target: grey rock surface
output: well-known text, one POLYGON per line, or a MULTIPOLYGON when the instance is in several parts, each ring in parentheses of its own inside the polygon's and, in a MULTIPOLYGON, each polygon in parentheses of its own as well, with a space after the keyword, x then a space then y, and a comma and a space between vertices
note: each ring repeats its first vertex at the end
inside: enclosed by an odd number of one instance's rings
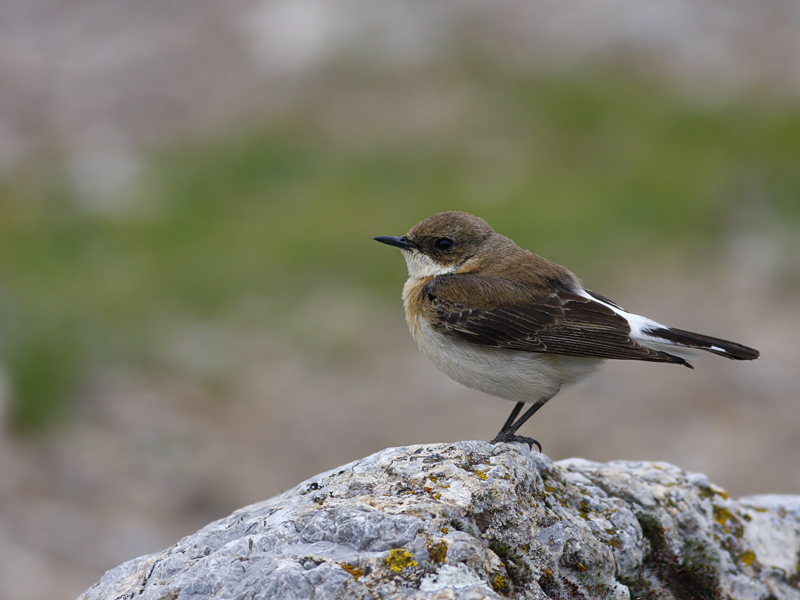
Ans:
POLYGON ((518 444, 493 446, 483 442, 459 442, 388 449, 313 478, 270 500, 245 507, 189 536, 163 552, 130 561, 110 571, 81 596, 81 600, 132 598, 151 599, 385 598, 446 599, 510 598, 611 599, 648 598, 671 599, 800 599, 800 496, 754 496, 735 501, 700 474, 685 472, 667 463, 629 462, 594 463, 577 458, 556 463, 518 444))

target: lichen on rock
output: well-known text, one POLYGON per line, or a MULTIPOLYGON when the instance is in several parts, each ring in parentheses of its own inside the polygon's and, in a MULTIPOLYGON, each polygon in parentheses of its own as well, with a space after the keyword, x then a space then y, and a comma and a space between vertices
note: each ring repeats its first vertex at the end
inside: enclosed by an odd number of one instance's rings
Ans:
POLYGON ((461 442, 389 449, 320 475, 272 499, 242 509, 184 539, 161 553, 139 558, 115 568, 81 596, 81 600, 133 597, 144 599, 265 598, 394 598, 667 599, 800 599, 800 497, 756 496, 735 501, 700 474, 688 473, 666 463, 632 462, 593 463, 578 458, 555 463, 521 445, 461 442))

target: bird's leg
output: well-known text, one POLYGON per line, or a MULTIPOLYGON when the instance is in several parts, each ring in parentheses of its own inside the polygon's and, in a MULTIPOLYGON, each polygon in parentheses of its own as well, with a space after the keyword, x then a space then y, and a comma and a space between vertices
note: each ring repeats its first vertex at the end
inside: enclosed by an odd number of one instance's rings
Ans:
POLYGON ((532 416, 541 405, 537 403, 533 405, 515 422, 514 419, 521 409, 524 403, 520 402, 515 407, 506 423, 501 430, 490 443, 494 444, 502 442, 522 442, 528 444, 531 449, 535 444, 541 453, 542 448, 541 444, 536 440, 529 437, 517 435, 515 433, 524 422, 532 416))
POLYGON ((512 424, 521 410, 525 403, 523 402, 517 402, 515 406, 510 415, 501 429, 501 431, 507 430, 512 424))
POLYGON ((516 431, 536 412, 559 391, 558 389, 551 394, 538 400, 520 417, 515 422, 515 419, 524 405, 524 402, 518 402, 501 430, 490 443, 494 444, 502 442, 522 442, 528 444, 530 448, 535 444, 541 453, 542 448, 541 444, 536 440, 529 437, 516 435, 516 431))

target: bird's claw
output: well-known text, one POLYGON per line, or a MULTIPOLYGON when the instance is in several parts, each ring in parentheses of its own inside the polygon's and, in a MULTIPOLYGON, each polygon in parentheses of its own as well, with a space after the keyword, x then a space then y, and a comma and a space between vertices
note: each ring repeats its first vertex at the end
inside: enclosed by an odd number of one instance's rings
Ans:
POLYGON ((506 433, 501 431, 494 439, 489 442, 492 444, 514 442, 519 442, 528 444, 530 449, 532 450, 533 445, 536 445, 539 452, 542 453, 542 446, 538 441, 532 438, 511 433, 506 433))

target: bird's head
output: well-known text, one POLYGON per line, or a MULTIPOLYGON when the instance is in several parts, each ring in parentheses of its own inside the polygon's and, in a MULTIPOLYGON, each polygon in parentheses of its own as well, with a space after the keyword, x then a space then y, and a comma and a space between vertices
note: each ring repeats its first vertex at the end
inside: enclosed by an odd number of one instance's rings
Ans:
POLYGON ((406 260, 410 277, 416 279, 456 272, 472 259, 479 255, 486 242, 495 233, 484 220, 464 212, 444 212, 433 215, 421 222, 404 235, 398 237, 380 236, 373 238, 377 241, 400 248, 406 260))

